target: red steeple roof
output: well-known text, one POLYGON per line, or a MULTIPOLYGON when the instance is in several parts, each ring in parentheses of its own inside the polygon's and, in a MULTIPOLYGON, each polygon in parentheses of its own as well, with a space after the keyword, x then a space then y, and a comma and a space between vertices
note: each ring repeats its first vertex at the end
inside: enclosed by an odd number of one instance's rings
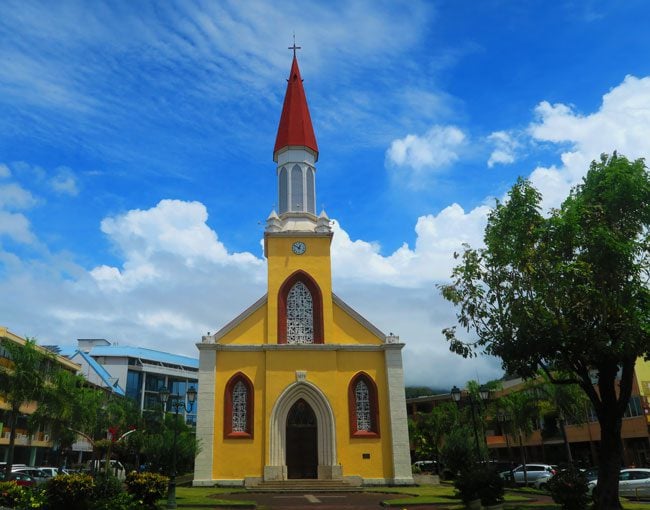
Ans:
POLYGON ((293 60, 287 87, 281 116, 278 128, 274 150, 274 156, 281 149, 288 146, 304 146, 314 151, 318 160, 318 148, 312 125, 308 107, 297 60, 294 53, 293 60))

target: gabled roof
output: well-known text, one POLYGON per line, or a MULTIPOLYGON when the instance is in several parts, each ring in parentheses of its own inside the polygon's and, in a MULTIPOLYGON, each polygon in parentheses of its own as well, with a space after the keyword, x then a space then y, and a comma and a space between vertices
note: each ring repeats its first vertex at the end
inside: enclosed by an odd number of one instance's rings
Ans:
POLYGON ((294 55, 285 95, 283 107, 278 128, 274 150, 274 160, 277 152, 282 149, 290 146, 307 147, 315 153, 315 159, 318 160, 318 147, 314 133, 309 111, 296 56, 294 55))

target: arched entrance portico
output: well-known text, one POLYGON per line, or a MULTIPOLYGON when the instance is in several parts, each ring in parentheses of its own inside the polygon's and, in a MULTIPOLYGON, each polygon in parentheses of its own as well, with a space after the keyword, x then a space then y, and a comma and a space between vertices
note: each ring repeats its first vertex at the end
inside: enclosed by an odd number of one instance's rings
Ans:
POLYGON ((302 400, 313 414, 316 424, 315 433, 317 468, 316 473, 317 479, 338 479, 342 478, 341 466, 337 463, 335 422, 332 409, 326 397, 314 384, 306 381, 298 381, 287 387, 278 398, 272 410, 269 427, 269 452, 268 463, 264 469, 264 480, 285 480, 289 478, 287 462, 287 433, 290 413, 296 404, 302 400))

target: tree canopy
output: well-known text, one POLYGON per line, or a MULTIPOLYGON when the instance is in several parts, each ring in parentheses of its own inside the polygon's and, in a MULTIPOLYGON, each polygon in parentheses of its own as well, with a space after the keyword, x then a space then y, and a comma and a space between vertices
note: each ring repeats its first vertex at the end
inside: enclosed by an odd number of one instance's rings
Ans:
POLYGON ((554 383, 577 383, 590 399, 601 425, 601 463, 598 504, 600 508, 619 508, 617 493, 621 421, 631 393, 634 367, 637 358, 650 355, 650 292, 648 288, 649 265, 650 181, 644 160, 631 161, 615 153, 593 162, 582 183, 574 188, 559 209, 552 210, 548 216, 541 214, 541 194, 526 180, 520 179, 511 190, 505 203, 498 203, 489 216, 484 238, 485 248, 466 246, 449 284, 441 286, 443 296, 458 307, 457 317, 460 325, 473 334, 474 340, 459 339, 455 326, 443 330, 452 351, 467 357, 481 352, 500 357, 505 371, 532 378, 540 367, 554 383), (557 373, 568 375, 558 380, 557 373))

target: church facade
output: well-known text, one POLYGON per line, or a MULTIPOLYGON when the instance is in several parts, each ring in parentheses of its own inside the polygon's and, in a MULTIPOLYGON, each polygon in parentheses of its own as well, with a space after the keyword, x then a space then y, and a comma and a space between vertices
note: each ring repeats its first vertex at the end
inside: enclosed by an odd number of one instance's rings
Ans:
POLYGON ((264 249, 268 264, 268 292, 215 334, 206 336, 197 345, 200 353, 197 434, 202 448, 195 462, 194 485, 251 485, 295 479, 337 480, 355 485, 412 484, 401 352, 403 346, 396 337, 384 334, 332 292, 330 249, 333 234, 326 213, 316 214, 316 165, 319 155, 295 50, 274 150, 274 160, 277 165, 278 209, 268 217, 264 237, 264 249))

